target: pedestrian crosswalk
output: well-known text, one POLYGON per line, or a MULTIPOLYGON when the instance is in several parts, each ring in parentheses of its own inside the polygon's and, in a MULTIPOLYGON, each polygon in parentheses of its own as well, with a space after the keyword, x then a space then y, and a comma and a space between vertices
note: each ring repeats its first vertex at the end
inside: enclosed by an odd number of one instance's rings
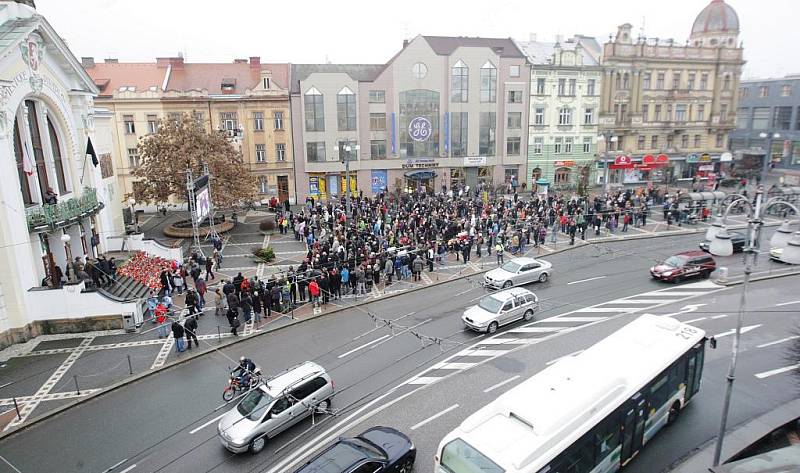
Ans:
MULTIPOLYGON (((479 340, 471 346, 432 366, 406 381, 406 385, 425 385, 434 383, 446 377, 469 369, 522 347, 538 343, 566 332, 628 314, 640 313, 697 296, 709 294, 726 289, 709 281, 700 282, 672 287, 621 298, 586 307, 582 307, 553 317, 528 323, 479 340)), ((693 306, 687 306, 680 313, 688 313, 692 311, 693 306)))

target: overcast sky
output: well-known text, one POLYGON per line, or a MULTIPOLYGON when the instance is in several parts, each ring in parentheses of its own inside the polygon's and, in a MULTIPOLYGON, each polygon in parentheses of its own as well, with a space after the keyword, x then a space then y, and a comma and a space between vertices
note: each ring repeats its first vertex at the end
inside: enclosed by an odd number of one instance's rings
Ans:
MULTIPOLYGON (((260 56, 264 62, 322 63, 385 63, 402 47, 402 39, 422 35, 509 37, 526 41, 533 32, 542 40, 551 41, 556 35, 591 34, 603 42, 622 23, 631 22, 637 35, 642 28, 647 37, 673 38, 681 44, 688 38, 693 21, 709 0, 412 0, 398 1, 376 0, 310 0, 280 1, 246 0, 209 1, 203 0, 36 0, 37 8, 68 43, 75 56, 114 57, 124 61, 151 61, 160 56, 174 56, 180 51, 191 62, 229 62, 235 57, 260 56)), ((800 73, 800 55, 794 52, 800 41, 797 0, 727 0, 739 14, 746 61, 744 77, 780 77, 790 73, 800 73)))

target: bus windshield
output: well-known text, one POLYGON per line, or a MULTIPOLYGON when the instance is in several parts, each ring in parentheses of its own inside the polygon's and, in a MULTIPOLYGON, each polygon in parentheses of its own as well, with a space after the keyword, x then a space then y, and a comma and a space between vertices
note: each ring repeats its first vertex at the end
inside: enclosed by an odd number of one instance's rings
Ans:
POLYGON ((487 457, 460 438, 456 438, 445 446, 442 451, 442 456, 440 465, 449 473, 504 473, 505 470, 500 467, 487 457))

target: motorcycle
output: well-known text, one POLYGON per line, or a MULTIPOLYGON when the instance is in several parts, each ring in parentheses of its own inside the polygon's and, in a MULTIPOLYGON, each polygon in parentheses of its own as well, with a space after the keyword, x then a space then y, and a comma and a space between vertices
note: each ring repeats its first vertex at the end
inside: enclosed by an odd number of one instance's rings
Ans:
POLYGON ((231 374, 227 385, 223 390, 222 398, 225 402, 229 402, 235 398, 241 392, 248 391, 258 386, 261 381, 261 374, 259 369, 257 368, 252 375, 247 383, 243 382, 243 376, 231 374))

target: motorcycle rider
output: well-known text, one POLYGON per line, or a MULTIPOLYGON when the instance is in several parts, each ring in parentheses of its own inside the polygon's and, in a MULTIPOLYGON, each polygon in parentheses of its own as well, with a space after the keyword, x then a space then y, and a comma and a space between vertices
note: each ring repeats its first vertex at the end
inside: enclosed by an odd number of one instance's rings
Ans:
POLYGON ((256 370, 256 365, 252 360, 244 356, 241 356, 239 366, 233 370, 232 374, 239 382, 240 386, 246 389, 250 387, 250 382, 256 370))

